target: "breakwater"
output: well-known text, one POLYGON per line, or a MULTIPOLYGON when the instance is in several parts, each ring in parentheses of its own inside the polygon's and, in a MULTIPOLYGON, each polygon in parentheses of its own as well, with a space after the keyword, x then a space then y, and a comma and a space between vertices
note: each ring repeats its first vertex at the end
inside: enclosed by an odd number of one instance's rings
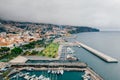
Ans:
POLYGON ((109 63, 117 63, 118 61, 118 60, 107 55, 105 55, 105 54, 94 49, 80 42, 76 41, 77 45, 78 44, 85 49, 89 51, 100 58, 109 63))

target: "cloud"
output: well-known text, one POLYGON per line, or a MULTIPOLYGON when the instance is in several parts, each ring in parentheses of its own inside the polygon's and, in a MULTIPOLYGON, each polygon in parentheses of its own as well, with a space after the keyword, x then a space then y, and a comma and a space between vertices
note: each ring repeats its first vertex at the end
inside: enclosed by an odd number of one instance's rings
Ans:
POLYGON ((0 18, 11 20, 24 21, 42 22, 48 23, 61 24, 76 25, 80 25, 91 26, 103 29, 109 29, 109 28, 113 29, 114 27, 120 29, 120 15, 119 17, 120 11, 120 1, 118 0, 0 0, 0 18))

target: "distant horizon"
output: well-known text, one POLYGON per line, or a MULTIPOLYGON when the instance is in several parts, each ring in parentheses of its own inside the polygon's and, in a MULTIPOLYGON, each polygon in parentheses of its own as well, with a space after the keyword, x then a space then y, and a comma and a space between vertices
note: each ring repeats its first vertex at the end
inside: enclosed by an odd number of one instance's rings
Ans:
POLYGON ((98 28, 102 30, 109 30, 116 31, 120 30, 120 17, 119 15, 120 11, 119 6, 120 8, 120 1, 116 0, 91 0, 93 1, 85 0, 50 0, 52 1, 44 0, 0 0, 0 18, 7 20, 21 21, 34 22, 51 23, 55 24, 72 25, 79 25, 92 26, 96 28, 98 28))

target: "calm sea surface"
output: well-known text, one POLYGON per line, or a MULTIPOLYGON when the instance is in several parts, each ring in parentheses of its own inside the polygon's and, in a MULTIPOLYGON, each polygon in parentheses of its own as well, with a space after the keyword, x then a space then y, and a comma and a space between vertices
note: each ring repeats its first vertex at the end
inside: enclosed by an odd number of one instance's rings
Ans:
POLYGON ((76 40, 80 41, 93 48, 99 50, 99 51, 104 53, 119 60, 119 62, 117 63, 107 63, 102 60, 89 52, 82 48, 74 47, 75 52, 76 50, 76 55, 79 56, 80 60, 86 63, 96 72, 104 78, 104 80, 120 80, 120 32, 93 32, 89 33, 81 33, 77 34, 78 38, 77 36, 76 40))

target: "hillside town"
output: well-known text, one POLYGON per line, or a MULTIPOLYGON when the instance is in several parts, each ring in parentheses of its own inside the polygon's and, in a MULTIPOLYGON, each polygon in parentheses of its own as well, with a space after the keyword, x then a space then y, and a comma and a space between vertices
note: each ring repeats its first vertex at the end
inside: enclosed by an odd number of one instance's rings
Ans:
MULTIPOLYGON (((5 29, 9 32, 1 32, 0 35, 0 46, 14 47, 12 46, 25 43, 33 42, 31 41, 36 41, 42 38, 50 39, 56 37, 66 35, 68 34, 68 29, 65 28, 63 29, 60 28, 55 26, 51 26, 51 28, 48 26, 36 25, 32 25, 32 24, 28 26, 25 28, 20 28, 16 27, 16 29, 14 25, 14 28, 11 24, 7 25, 9 24, 4 24, 4 26, 8 29, 5 29)), ((16 26, 18 25, 17 23, 16 26)), ((25 25, 27 25, 26 23, 25 25)))
POLYGON ((20 22, 8 21, 0 20, 0 46, 14 47, 12 46, 17 45, 18 45, 31 42, 34 41, 36 41, 42 38, 48 39, 48 40, 52 38, 63 36, 69 36, 70 33, 88 32, 95 32, 100 30, 89 27, 77 26, 61 25, 48 24, 42 23, 36 23, 24 22, 20 22))

